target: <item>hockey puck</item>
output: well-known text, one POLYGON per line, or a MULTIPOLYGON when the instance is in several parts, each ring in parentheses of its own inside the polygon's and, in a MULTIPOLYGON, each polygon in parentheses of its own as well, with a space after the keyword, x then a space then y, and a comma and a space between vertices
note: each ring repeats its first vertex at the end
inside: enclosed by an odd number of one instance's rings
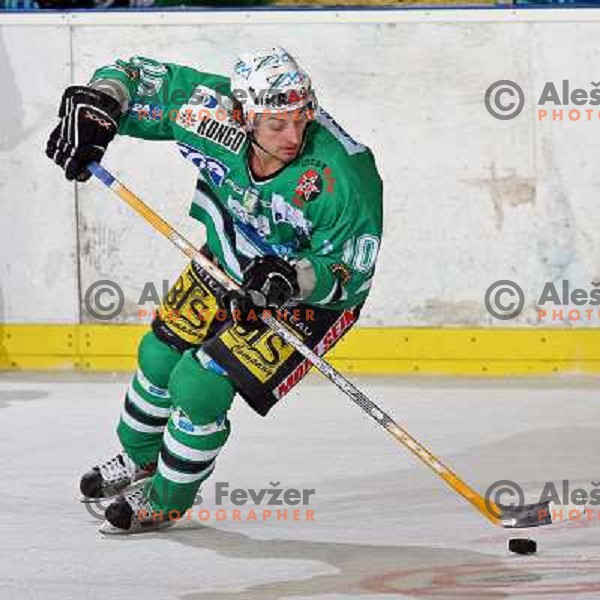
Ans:
POLYGON ((536 553, 537 549, 537 544, 534 540, 525 538, 513 538, 508 541, 508 547, 509 551, 515 553, 523 555, 527 555, 536 553))

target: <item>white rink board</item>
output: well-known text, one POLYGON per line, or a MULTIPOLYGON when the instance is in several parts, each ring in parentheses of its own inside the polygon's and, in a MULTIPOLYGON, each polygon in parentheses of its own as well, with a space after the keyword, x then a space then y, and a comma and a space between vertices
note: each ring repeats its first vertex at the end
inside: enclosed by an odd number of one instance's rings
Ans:
MULTIPOLYGON (((354 136, 373 147, 385 184, 385 231, 379 270, 361 326, 535 325, 535 304, 545 281, 569 278, 573 286, 587 288, 600 277, 598 178, 596 122, 536 123, 534 101, 546 82, 571 78, 573 87, 589 89, 596 76, 600 14, 593 11, 465 11, 272 12, 220 13, 31 15, 31 28, 10 24, 1 31, 19 29, 19 43, 3 32, 1 51, 7 53, 19 95, 25 95, 32 54, 39 65, 31 79, 38 82, 43 72, 46 83, 42 95, 31 102, 42 118, 33 121, 29 135, 20 143, 17 128, 8 128, 9 148, 23 147, 16 155, 1 146, 0 200, 12 209, 0 247, 20 285, 3 276, 0 300, 0 319, 11 322, 80 321, 76 276, 80 276, 80 295, 96 280, 112 278, 124 288, 127 302, 124 318, 136 323, 137 303, 145 281, 173 280, 185 260, 97 183, 79 187, 79 268, 73 249, 77 247, 75 193, 43 155, 42 147, 65 82, 85 83, 95 67, 118 58, 141 54, 225 73, 239 50, 279 43, 290 48, 313 76, 321 101, 354 136), (493 321, 484 308, 483 295, 489 284, 500 279, 515 279, 524 289, 528 307, 516 322, 493 321), (497 121, 487 113, 482 99, 489 84, 500 79, 515 80, 528 98, 523 113, 512 121, 497 121), (61 257, 60 275, 51 274, 51 300, 34 308, 47 262, 46 244, 61 257), (44 245, 20 233, 40 230, 38 220, 43 219, 44 245), (12 257, 15 232, 19 232, 20 258, 12 257), (42 30, 62 42, 42 45, 42 30), (39 188, 31 194, 32 171, 39 188), (68 43, 72 43, 72 64, 68 58, 68 43)), ((200 242, 201 229, 186 217, 195 179, 192 167, 182 161, 173 146, 121 138, 110 148, 105 164, 185 234, 200 242)), ((23 22, 27 16, 6 15, 0 23, 23 22)), ((0 100, 5 115, 10 95, 0 100)))
POLYGON ((52 27, 3 26, 0 19, 0 137, 0 205, 3 209, 0 224, 0 322, 79 322, 79 312, 75 207, 73 186, 60 178, 44 153, 47 137, 58 109, 61 88, 69 85, 69 33, 66 28, 52 27))

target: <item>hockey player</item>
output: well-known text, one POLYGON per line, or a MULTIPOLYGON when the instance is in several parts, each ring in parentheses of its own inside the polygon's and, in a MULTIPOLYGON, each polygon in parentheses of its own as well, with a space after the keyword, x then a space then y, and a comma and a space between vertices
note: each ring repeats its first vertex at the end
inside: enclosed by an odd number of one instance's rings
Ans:
POLYGON ((382 185, 371 151, 344 131, 318 103, 309 76, 288 52, 278 47, 240 56, 229 78, 139 56, 98 69, 88 86, 70 86, 64 93, 59 112, 60 122, 49 138, 46 154, 64 170, 68 180, 86 181, 90 176, 85 165, 100 160, 115 134, 177 143, 182 155, 196 166, 198 178, 190 214, 207 228, 204 252, 242 286, 240 292, 225 295, 223 288, 193 263, 185 269, 163 302, 149 332, 140 340, 137 371, 125 396, 117 431, 123 450, 118 456, 99 464, 81 478, 80 489, 86 498, 116 497, 106 510, 101 531, 109 533, 142 531, 170 524, 166 515, 182 515, 192 505, 201 483, 212 473, 218 455, 229 437, 230 425, 227 414, 236 392, 262 416, 308 373, 309 363, 256 318, 261 310, 295 306, 276 314, 320 355, 330 349, 356 321, 371 286, 382 228, 382 185), (148 478, 132 492, 131 483, 148 478), (217 318, 226 308, 228 319, 217 318))

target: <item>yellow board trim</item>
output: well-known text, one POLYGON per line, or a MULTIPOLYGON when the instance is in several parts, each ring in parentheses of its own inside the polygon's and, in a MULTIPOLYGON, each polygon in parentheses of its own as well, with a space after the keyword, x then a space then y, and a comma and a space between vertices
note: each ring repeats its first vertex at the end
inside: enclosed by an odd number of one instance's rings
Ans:
MULTIPOLYGON (((327 356, 334 366, 343 372, 367 375, 419 374, 481 376, 520 376, 575 372, 590 374, 600 373, 600 329, 505 329, 449 328, 358 328, 352 330, 327 356)), ((0 324, 0 370, 38 370, 131 371, 135 369, 137 345, 141 337, 149 328, 145 325, 43 324, 0 324)))

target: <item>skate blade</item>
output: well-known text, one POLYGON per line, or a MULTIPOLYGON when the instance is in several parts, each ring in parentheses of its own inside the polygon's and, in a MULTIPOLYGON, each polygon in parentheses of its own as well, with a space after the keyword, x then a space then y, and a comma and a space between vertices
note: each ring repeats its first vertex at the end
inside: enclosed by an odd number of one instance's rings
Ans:
POLYGON ((106 520, 104 520, 98 529, 98 532, 104 535, 130 535, 132 532, 115 527, 110 523, 106 520))
POLYGON ((116 527, 106 520, 105 519, 98 529, 98 532, 104 535, 133 535, 152 532, 168 528, 173 526, 177 523, 174 521, 150 522, 146 523, 138 523, 134 529, 126 530, 116 527))
POLYGON ((85 504, 93 504, 105 501, 111 501, 115 499, 120 496, 122 496, 134 491, 144 483, 148 477, 137 480, 128 486, 117 491, 114 494, 105 496, 98 498, 87 497, 82 495, 79 498, 79 502, 85 504))
POLYGON ((117 495, 98 498, 87 497, 85 496, 80 496, 79 501, 80 503, 87 504, 95 504, 103 502, 112 500, 116 498, 118 494, 117 495))

